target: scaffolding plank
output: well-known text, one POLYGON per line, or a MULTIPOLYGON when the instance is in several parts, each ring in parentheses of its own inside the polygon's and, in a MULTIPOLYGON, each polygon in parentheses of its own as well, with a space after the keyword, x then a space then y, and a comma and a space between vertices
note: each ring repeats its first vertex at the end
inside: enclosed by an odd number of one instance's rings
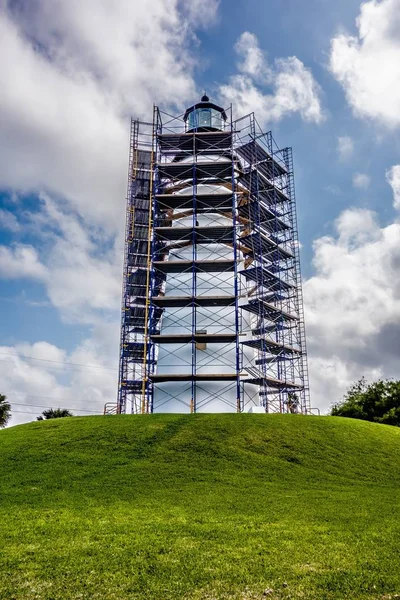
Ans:
POLYGON ((236 333, 226 333, 204 334, 180 334, 170 333, 172 334, 152 335, 150 336, 153 342, 159 344, 185 344, 193 342, 208 344, 209 343, 232 343, 236 341, 236 333))
POLYGON ((254 140, 253 140, 245 144, 236 148, 237 153, 241 156, 250 164, 257 164, 258 168, 262 168, 272 176, 278 176, 286 174, 287 170, 283 163, 279 162, 272 157, 263 146, 254 140))
POLYGON ((237 377, 237 373, 197 373, 193 374, 189 373, 183 374, 165 373, 158 373, 150 376, 151 380, 155 383, 168 382, 191 381, 236 381, 237 377))
POLYGON ((174 273, 197 272, 213 272, 217 273, 230 271, 234 271, 235 265, 235 260, 214 260, 192 261, 188 260, 172 261, 168 260, 166 261, 157 261, 153 262, 153 267, 157 270, 163 273, 174 273))
POLYGON ((257 339, 248 340, 241 342, 243 345, 263 351, 282 351, 286 352, 290 354, 301 354, 301 350, 287 345, 283 343, 276 342, 267 338, 261 338, 257 339))
POLYGON ((278 318, 285 320, 299 321, 299 317, 296 315, 287 312, 278 307, 263 300, 258 298, 253 299, 249 300, 248 304, 241 305, 240 308, 249 312, 262 316, 266 316, 272 319, 278 318))
POLYGON ((239 243, 249 248, 254 255, 259 255, 264 257, 269 256, 276 256, 279 260, 290 259, 294 257, 293 253, 288 250, 275 240, 265 233, 258 231, 252 231, 252 232, 239 238, 239 243))
POLYGON ((273 209, 268 207, 261 201, 254 199, 242 198, 244 199, 239 200, 238 207, 238 214, 253 223, 260 223, 268 232, 287 231, 291 227, 276 215, 278 214, 273 209))
POLYGON ((253 169, 254 170, 243 172, 241 173, 239 179, 240 184, 246 188, 250 193, 266 202, 270 206, 275 206, 290 201, 290 198, 285 194, 283 190, 272 184, 272 182, 264 177, 263 174, 253 169), (261 177, 256 178, 256 173, 261 177))
POLYGON ((287 290, 295 288, 293 285, 285 282, 271 272, 267 268, 259 266, 255 266, 240 271, 239 274, 243 276, 248 280, 253 281, 259 285, 269 289, 273 291, 276 290, 287 290))
POLYGON ((236 301, 235 296, 212 296, 182 297, 162 296, 152 297, 151 301, 154 305, 165 308, 168 307, 178 307, 176 308, 195 306, 201 307, 222 306, 234 306, 236 301))
POLYGON ((243 383, 249 383, 254 385, 265 386, 275 389, 302 389, 303 386, 290 381, 286 381, 266 376, 261 376, 263 377, 258 377, 250 378, 243 380, 243 383))

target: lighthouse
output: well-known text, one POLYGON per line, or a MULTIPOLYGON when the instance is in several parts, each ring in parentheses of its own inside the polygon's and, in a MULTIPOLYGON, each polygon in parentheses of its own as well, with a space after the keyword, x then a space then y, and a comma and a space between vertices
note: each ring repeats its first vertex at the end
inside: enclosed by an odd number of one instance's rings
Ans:
POLYGON ((292 154, 291 147, 279 148, 270 132, 262 132, 253 113, 234 119, 232 107, 223 108, 204 95, 181 115, 172 116, 154 106, 152 122, 131 121, 129 162, 117 412, 149 413, 158 412, 310 412, 310 405, 292 154))

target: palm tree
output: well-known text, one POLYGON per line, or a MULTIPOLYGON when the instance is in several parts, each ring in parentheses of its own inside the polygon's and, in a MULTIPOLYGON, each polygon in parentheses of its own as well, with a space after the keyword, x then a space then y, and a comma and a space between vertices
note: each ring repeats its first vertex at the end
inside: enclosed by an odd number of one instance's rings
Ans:
POLYGON ((69 417, 75 416, 67 409, 60 409, 62 408, 54 409, 50 408, 43 411, 41 416, 37 417, 37 420, 45 420, 58 418, 69 417))
POLYGON ((4 395, 0 394, 0 428, 4 428, 7 424, 11 417, 11 406, 9 402, 7 401, 7 397, 4 395))

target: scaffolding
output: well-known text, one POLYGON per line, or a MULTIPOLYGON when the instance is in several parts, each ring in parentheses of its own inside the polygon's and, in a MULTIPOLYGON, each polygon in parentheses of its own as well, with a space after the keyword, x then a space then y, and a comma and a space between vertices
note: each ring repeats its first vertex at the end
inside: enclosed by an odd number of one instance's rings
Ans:
POLYGON ((205 127, 193 122, 193 114, 174 117, 154 107, 152 124, 132 119, 127 200, 119 378, 117 412, 148 413, 159 411, 246 411, 253 406, 263 407, 266 412, 293 412, 310 413, 310 404, 292 153, 290 148, 279 149, 270 132, 262 133, 253 113, 234 121, 231 110, 220 109, 222 117, 217 127, 205 127))

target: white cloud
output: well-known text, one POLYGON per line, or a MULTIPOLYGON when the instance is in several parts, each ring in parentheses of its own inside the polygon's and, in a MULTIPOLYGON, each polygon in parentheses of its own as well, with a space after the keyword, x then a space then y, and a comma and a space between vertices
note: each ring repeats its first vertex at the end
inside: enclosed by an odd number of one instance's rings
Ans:
POLYGON ((152 103, 180 106, 196 93, 192 76, 195 60, 192 48, 196 46, 194 32, 198 25, 205 26, 205 8, 211 21, 215 20, 218 1, 209 0, 202 6, 176 0, 166 3, 160 0, 140 4, 125 0, 111 4, 106 0, 68 1, 56 0, 50 3, 40 0, 30 2, 2 3, 0 9, 0 54, 8 59, 0 61, 0 111, 2 115, 0 130, 0 186, 26 190, 46 189, 67 199, 81 215, 114 230, 119 226, 123 217, 129 132, 129 118, 131 114, 151 118, 152 103))
POLYGON ((343 161, 349 159, 352 155, 354 151, 354 143, 351 137, 347 136, 339 136, 337 139, 337 150, 339 154, 339 158, 343 161))
POLYGON ((400 209, 400 165, 393 165, 386 173, 386 177, 388 182, 392 188, 393 192, 394 199, 393 204, 394 208, 400 209))
MULTIPOLYGON (((156 0, 140 3, 124 0, 112 4, 107 0, 68 1, 23 0, 19 2, 0 0, 0 53, 8 59, 0 61, 0 189, 7 190, 16 201, 15 208, 22 216, 20 223, 6 212, 1 213, 3 227, 28 235, 32 245, 25 243, 0 248, 0 275, 7 279, 32 278, 41 282, 49 299, 64 320, 91 326, 86 338, 71 353, 43 341, 32 344, 21 343, 0 349, 0 377, 1 391, 9 395, 10 401, 31 404, 31 416, 15 412, 13 423, 29 420, 43 410, 32 406, 41 402, 50 406, 85 407, 101 412, 105 401, 115 401, 116 394, 124 220, 130 115, 151 120, 153 102, 177 113, 196 95, 193 73, 197 63, 196 52, 200 44, 195 30, 216 24, 219 0, 156 0), (25 210, 25 195, 41 197, 40 210, 25 210), (68 362, 101 367, 100 369, 71 367, 68 362), (23 356, 33 356, 41 360, 29 360, 23 356)), ((45 299, 31 303, 45 305, 45 299)), ((24 335, 16 329, 15 337, 24 335)))
POLYGON ((228 84, 220 86, 220 94, 224 103, 233 103, 235 107, 235 113, 238 117, 253 111, 257 113, 257 117, 262 123, 278 121, 287 116, 297 113, 306 121, 319 123, 324 119, 320 102, 320 89, 309 69, 295 56, 284 58, 276 59, 273 68, 269 65, 265 56, 259 46, 257 36, 248 32, 244 32, 235 45, 235 49, 239 56, 238 68, 240 72, 231 77, 228 84), (265 85, 272 88, 273 93, 265 93, 265 85))
POLYGON ((369 188, 370 184, 370 177, 366 174, 359 173, 355 173, 353 176, 353 186, 356 188, 365 190, 369 188))
POLYGON ((256 81, 271 82, 272 73, 267 61, 265 54, 259 46, 257 36, 249 32, 244 32, 237 41, 235 45, 235 49, 237 53, 241 58, 238 64, 239 71, 252 77, 256 81))
POLYGON ((398 32, 400 21, 400 0, 370 0, 361 4, 360 13, 356 22, 359 33, 355 36, 344 33, 340 33, 331 40, 330 67, 331 72, 342 85, 348 102, 357 116, 365 118, 373 118, 388 127, 392 128, 400 126, 400 46, 398 32))
POLYGON ((0 277, 7 279, 31 278, 43 281, 47 278, 47 273, 46 269, 41 263, 35 248, 28 245, 16 244, 12 247, 0 246, 0 277))
POLYGON ((116 402, 117 378, 117 358, 118 330, 117 323, 95 326, 92 336, 83 341, 73 352, 68 353, 54 345, 44 342, 38 342, 34 344, 22 343, 12 346, 0 346, 0 377, 2 393, 6 395, 12 406, 12 425, 34 420, 45 408, 70 408, 75 415, 94 414, 102 414, 105 402, 116 402))
POLYGON ((396 222, 381 228, 375 213, 366 209, 350 208, 341 213, 335 223, 335 236, 323 236, 314 243, 314 266, 317 273, 304 283, 304 292, 312 394, 312 403, 326 410, 334 402, 339 400, 350 384, 364 375, 369 381, 381 377, 398 377, 398 363, 400 356, 400 283, 398 275, 400 264, 400 224, 396 222))

